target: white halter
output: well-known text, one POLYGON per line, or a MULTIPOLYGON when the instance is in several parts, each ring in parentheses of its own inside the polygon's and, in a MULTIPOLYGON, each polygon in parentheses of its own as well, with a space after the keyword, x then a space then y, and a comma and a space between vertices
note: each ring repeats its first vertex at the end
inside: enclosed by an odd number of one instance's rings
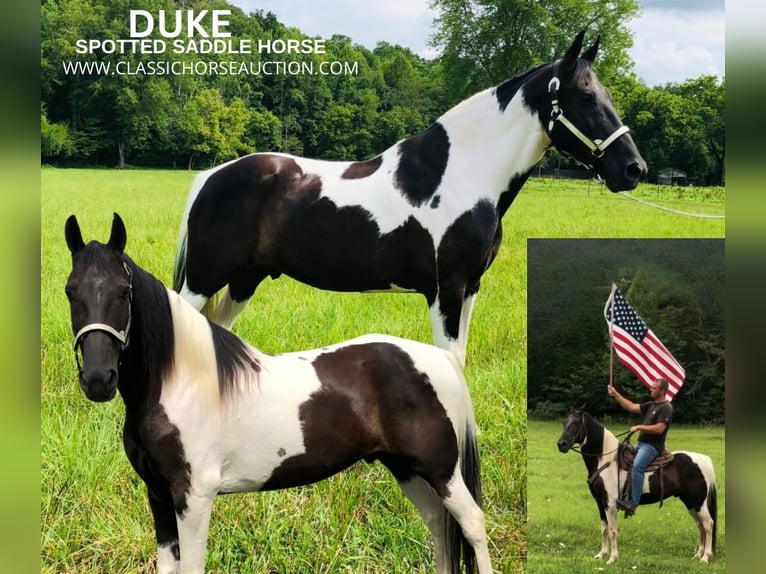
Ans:
POLYGON ((124 350, 128 344, 129 332, 132 320, 132 280, 130 270, 125 262, 124 267, 129 279, 128 316, 125 328, 119 331, 113 327, 107 324, 98 322, 91 323, 84 326, 74 335, 74 341, 73 348, 78 368, 80 371, 82 368, 77 350, 81 347, 83 337, 88 333, 94 331, 99 331, 107 333, 118 340, 121 344, 121 350, 124 350))
POLYGON ((629 132, 629 128, 623 124, 608 137, 604 140, 597 139, 592 140, 584 134, 564 115, 563 111, 558 104, 558 90, 560 86, 560 81, 558 77, 558 70, 559 62, 558 60, 553 64, 552 77, 548 85, 548 91, 551 95, 552 103, 551 117, 548 123, 548 133, 551 133, 557 121, 564 125, 569 131, 590 149, 593 156, 599 158, 603 156, 607 147, 625 133, 629 132))

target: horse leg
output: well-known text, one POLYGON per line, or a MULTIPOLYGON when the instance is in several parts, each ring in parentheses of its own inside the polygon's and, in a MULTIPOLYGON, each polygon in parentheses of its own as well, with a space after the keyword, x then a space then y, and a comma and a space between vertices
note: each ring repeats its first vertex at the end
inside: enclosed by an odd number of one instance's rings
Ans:
POLYGON ((229 330, 237 316, 244 310, 257 287, 269 274, 269 270, 263 267, 256 267, 242 270, 233 275, 229 284, 217 306, 209 316, 212 321, 229 330))
POLYGON ((169 491, 160 490, 148 487, 148 498, 154 520, 156 536, 158 547, 158 555, 157 570, 158 574, 179 574, 181 566, 177 523, 172 498, 169 491))
POLYGON ((230 330, 235 319, 246 307, 249 302, 250 298, 247 298, 242 301, 238 301, 234 300, 231 294, 231 289, 229 286, 225 291, 214 310, 209 315, 209 319, 224 328, 230 330))
POLYGON ((206 549, 210 519, 214 495, 203 495, 190 491, 185 498, 186 509, 177 509, 177 519, 181 560, 181 574, 204 574, 205 566, 206 549))
POLYGON ((180 296, 187 301, 198 311, 202 312, 203 308, 208 304, 210 297, 190 291, 188 287, 188 283, 185 282, 182 287, 179 293, 180 296))
POLYGON ((601 522, 601 548, 599 553, 594 556, 595 559, 603 559, 607 555, 609 550, 608 533, 608 524, 605 510, 602 504, 599 501, 598 506, 601 522))
POLYGON ((704 503, 698 512, 693 508, 688 508, 689 512, 694 519, 699 531, 699 541, 697 551, 693 557, 695 559, 700 559, 701 562, 707 564, 713 553, 712 546, 713 518, 708 513, 706 505, 704 503))
POLYGON ((618 557, 617 533, 617 518, 618 510, 614 501, 610 503, 606 510, 606 518, 609 541, 611 542, 611 550, 610 557, 606 564, 611 564, 615 563, 618 557))
POLYGON ((416 476, 406 481, 399 481, 399 485, 403 492, 419 511, 431 534, 433 541, 437 574, 449 574, 449 566, 447 542, 445 538, 444 523, 446 511, 439 497, 427 482, 421 478, 416 476))
POLYGON ((442 499, 442 503, 459 525, 465 538, 474 550, 479 574, 492 574, 489 556, 484 515, 480 507, 473 498, 461 476, 460 471, 456 470, 447 486, 449 494, 442 499))
POLYGON ((457 358, 462 368, 465 364, 467 337, 467 320, 462 317, 463 309, 467 307, 468 315, 470 314, 475 296, 464 298, 465 287, 440 288, 436 297, 430 308, 430 313, 434 345, 452 352, 457 358), (465 324, 465 330, 461 340, 461 334, 463 324, 465 324))

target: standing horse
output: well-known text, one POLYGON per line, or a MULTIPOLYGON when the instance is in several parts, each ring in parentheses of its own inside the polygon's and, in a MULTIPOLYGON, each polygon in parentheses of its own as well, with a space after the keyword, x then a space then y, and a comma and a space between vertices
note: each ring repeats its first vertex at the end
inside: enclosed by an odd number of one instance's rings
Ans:
POLYGON ((325 348, 281 355, 266 355, 208 320, 125 255, 126 233, 122 220, 115 214, 109 243, 84 243, 74 215, 65 225, 66 240, 74 266, 66 285, 79 370, 79 383, 89 400, 110 401, 119 390, 126 408, 123 441, 129 461, 146 484, 158 542, 158 573, 203 573, 210 516, 214 497, 220 493, 282 489, 320 481, 361 460, 379 460, 392 472, 407 497, 417 506, 433 537, 438 573, 459 573, 461 560, 468 572, 491 573, 480 495, 479 462, 472 406, 464 378, 454 356, 433 346, 386 336, 370 335, 325 348))
MULTIPOLYGON (((618 440, 610 431, 581 409, 574 409, 567 413, 562 434, 557 443, 560 452, 567 453, 576 443, 581 445, 581 454, 588 472, 588 481, 591 493, 597 504, 601 520, 602 547, 595 557, 601 559, 607 555, 611 541, 611 553, 607 564, 614 563, 618 557, 617 538, 617 503, 629 473, 618 469, 618 440)), ((646 472, 640 504, 656 503, 671 496, 680 498, 697 524, 699 531, 699 544, 694 558, 699 558, 702 563, 707 563, 715 551, 717 518, 717 488, 712 460, 706 455, 693 452, 675 451, 673 460, 662 469, 663 477, 656 471, 646 472)))
POLYGON ((218 324, 229 329, 263 279, 284 274, 318 288, 339 291, 383 291, 416 292, 424 295, 430 310, 434 344, 453 351, 464 365, 470 316, 481 279, 498 252, 502 236, 501 219, 545 150, 553 145, 598 172, 612 191, 634 189, 647 167, 591 67, 599 46, 598 40, 579 57, 584 39, 582 31, 560 60, 539 66, 469 98, 448 111, 426 130, 397 143, 374 158, 358 162, 319 161, 278 153, 256 153, 239 158, 200 174, 192 186, 180 227, 174 274, 174 289, 218 324), (209 299, 228 285, 217 306, 209 299))

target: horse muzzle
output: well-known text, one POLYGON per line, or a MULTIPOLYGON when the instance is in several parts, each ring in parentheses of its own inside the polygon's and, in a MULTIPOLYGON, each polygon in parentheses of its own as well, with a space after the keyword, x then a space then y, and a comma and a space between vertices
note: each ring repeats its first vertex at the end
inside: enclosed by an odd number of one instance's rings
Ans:
POLYGON ((88 399, 95 402, 105 402, 114 398, 117 390, 118 374, 116 369, 100 367, 84 367, 79 374, 79 384, 88 399))
POLYGON ((557 442, 558 450, 562 453, 566 453, 570 450, 571 446, 568 442, 568 441, 562 438, 557 442))
POLYGON ((647 166, 643 159, 639 157, 636 161, 633 161, 624 166, 622 173, 612 174, 608 171, 604 175, 605 182, 610 191, 614 192, 629 191, 635 189, 639 182, 644 179, 647 173, 647 166))

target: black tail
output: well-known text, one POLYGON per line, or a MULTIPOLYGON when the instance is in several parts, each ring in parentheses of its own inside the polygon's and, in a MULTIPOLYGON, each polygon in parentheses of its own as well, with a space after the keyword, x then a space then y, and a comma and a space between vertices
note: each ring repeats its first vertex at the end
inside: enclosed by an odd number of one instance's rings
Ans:
POLYGON ((716 552, 717 530, 717 489, 716 484, 714 481, 709 487, 708 491, 707 502, 708 511, 713 521, 712 542, 711 548, 714 555, 716 552))
POLYGON ((183 237, 179 242, 176 254, 174 270, 173 285, 173 290, 180 293, 185 281, 186 273, 186 252, 188 236, 186 232, 183 237))
MULTIPOLYGON (((461 562, 464 566, 464 572, 470 574, 476 571, 476 556, 473 548, 465 537, 461 527, 448 511, 445 515, 445 530, 447 534, 446 540, 449 554, 450 573, 455 574, 461 574, 461 562)), ((475 502, 481 507, 481 494, 480 461, 474 423, 472 416, 466 425, 464 442, 462 446, 461 459, 461 473, 464 482, 475 502)))

